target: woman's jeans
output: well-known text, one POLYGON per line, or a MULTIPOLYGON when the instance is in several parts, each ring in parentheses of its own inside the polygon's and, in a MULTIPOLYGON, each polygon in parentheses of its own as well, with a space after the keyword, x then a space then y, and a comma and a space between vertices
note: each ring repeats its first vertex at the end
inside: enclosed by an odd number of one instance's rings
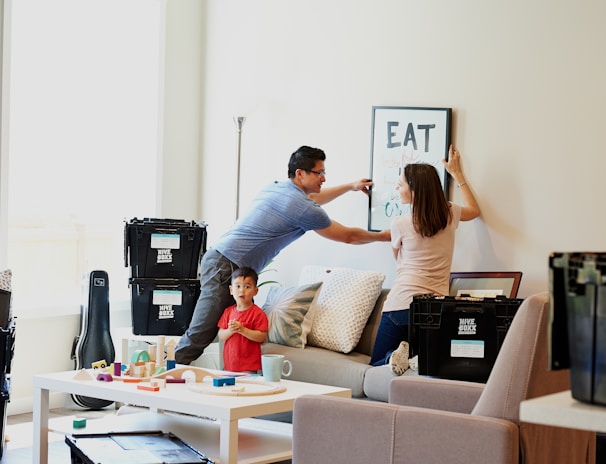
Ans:
POLYGON ((386 312, 382 314, 370 362, 371 365, 376 366, 387 364, 393 351, 398 348, 400 341, 409 341, 409 309, 386 312))

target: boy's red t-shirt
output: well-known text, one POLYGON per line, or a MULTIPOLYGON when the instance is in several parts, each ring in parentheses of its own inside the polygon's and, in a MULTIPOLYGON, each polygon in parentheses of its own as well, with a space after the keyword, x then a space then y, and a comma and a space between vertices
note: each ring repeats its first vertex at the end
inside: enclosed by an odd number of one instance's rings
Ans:
MULTIPOLYGON (((224 344, 223 353, 224 369, 235 372, 250 371, 256 371, 261 369, 261 344, 250 340, 240 334, 236 333, 231 336, 224 344)), ((218 328, 227 329, 230 320, 237 320, 243 324, 248 329, 267 332, 269 323, 267 316, 261 308, 254 304, 245 311, 238 311, 235 304, 225 309, 218 323, 218 328)))

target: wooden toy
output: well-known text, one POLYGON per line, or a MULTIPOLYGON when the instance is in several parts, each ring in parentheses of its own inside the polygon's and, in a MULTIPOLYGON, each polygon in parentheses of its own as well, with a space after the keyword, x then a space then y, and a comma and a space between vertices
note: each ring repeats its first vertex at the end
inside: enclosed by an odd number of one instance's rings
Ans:
POLYGON ((111 374, 107 373, 99 373, 97 376, 97 380, 100 381, 104 381, 109 382, 113 381, 113 378, 111 374))
POLYGON ((214 378, 213 381, 213 386, 218 387, 230 385, 235 385, 235 377, 222 377, 218 378, 214 378))

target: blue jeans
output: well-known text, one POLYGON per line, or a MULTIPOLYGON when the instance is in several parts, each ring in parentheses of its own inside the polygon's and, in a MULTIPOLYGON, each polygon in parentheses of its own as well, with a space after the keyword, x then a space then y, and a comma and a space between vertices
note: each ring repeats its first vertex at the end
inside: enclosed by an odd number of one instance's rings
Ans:
POLYGON ((393 351, 398 348, 400 341, 409 341, 409 309, 386 312, 382 314, 370 362, 371 365, 376 366, 387 364, 393 351))
POLYGON ((175 353, 176 363, 188 365, 202 354, 204 350, 215 338, 218 332, 218 322, 224 310, 235 303, 229 289, 231 275, 237 266, 218 252, 211 248, 203 255, 200 266, 200 278, 201 292, 196 304, 189 327, 178 343, 175 353))

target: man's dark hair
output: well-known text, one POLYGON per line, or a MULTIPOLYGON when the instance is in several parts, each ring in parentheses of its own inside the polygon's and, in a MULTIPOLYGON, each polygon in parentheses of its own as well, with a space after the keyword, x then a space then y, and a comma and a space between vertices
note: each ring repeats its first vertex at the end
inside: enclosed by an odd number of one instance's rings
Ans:
POLYGON ((291 155, 288 166, 288 177, 292 180, 295 176, 297 168, 308 172, 314 168, 317 161, 324 161, 326 158, 324 151, 320 149, 307 146, 301 146, 291 155))
POLYGON ((239 268, 238 268, 232 273, 231 278, 232 282, 235 278, 239 277, 243 277, 244 278, 249 277, 253 279, 255 286, 257 285, 258 279, 258 274, 253 268, 247 267, 241 267, 239 268))

